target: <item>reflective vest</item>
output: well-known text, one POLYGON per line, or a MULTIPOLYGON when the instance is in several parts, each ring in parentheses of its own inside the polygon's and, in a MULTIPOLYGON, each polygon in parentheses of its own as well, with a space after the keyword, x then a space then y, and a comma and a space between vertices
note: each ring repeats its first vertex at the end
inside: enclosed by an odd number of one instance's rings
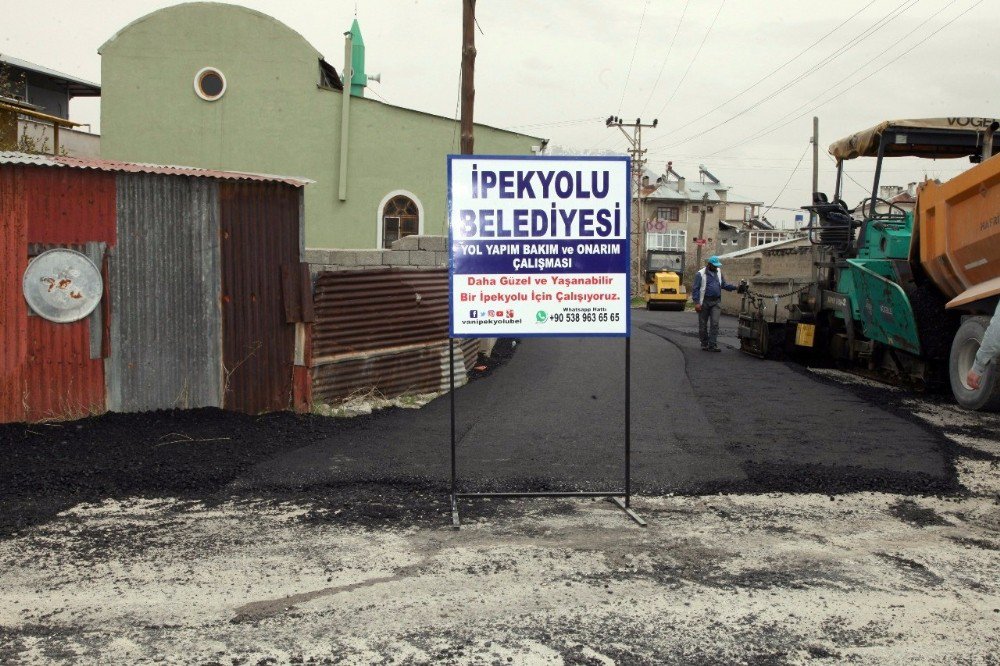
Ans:
MULTIPOLYGON (((703 304, 707 290, 707 267, 703 267, 698 273, 701 279, 701 289, 699 295, 699 305, 703 304)), ((718 268, 716 272, 720 286, 720 291, 724 283, 722 273, 722 269, 718 268)))

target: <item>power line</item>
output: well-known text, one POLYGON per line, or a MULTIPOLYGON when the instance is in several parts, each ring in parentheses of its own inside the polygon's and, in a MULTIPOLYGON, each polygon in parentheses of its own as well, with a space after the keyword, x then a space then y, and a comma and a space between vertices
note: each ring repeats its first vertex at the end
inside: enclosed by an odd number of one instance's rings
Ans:
POLYGON ((690 61, 683 75, 677 84, 669 97, 657 113, 656 116, 660 116, 674 98, 676 94, 687 77, 693 66, 700 54, 725 4, 726 0, 722 0, 717 11, 704 35, 699 47, 690 61))
POLYGON ((876 0, 872 0, 821 37, 756 81, 731 97, 694 119, 672 131, 680 131, 705 118, 742 96, 796 61, 821 43, 860 14, 875 4, 876 0))
POLYGON ((690 0, 685 0, 681 15, 670 41, 664 60, 663 60, 655 81, 651 89, 648 97, 641 110, 640 115, 644 114, 646 109, 654 94, 670 56, 675 42, 689 5, 690 0))
POLYGON ((806 147, 781 190, 772 203, 766 210, 762 212, 761 217, 764 217, 775 205, 777 201, 784 193, 800 166, 812 143, 806 145, 806 147))
POLYGON ((798 83, 818 72, 849 51, 857 47, 921 1, 922 0, 902 0, 904 1, 848 42, 847 46, 835 50, 825 56, 819 61, 800 74, 777 89, 769 93, 721 122, 685 138, 672 142, 667 147, 673 147, 687 143, 725 125, 757 108, 798 83))
POLYGON ((764 137, 817 110, 868 79, 887 68, 945 29, 957 20, 986 0, 979 0, 935 30, 923 38, 915 41, 915 44, 884 64, 877 61, 879 58, 924 26, 933 18, 937 17, 943 10, 955 4, 958 0, 952 0, 942 9, 937 12, 931 17, 922 22, 915 28, 884 50, 872 60, 878 67, 867 75, 843 89, 832 93, 831 97, 782 123, 782 121, 803 107, 819 99, 846 81, 866 67, 869 63, 858 68, 825 91, 814 97, 765 128, 737 143, 708 155, 710 156, 731 150, 764 137))
POLYGON ((632 69, 644 20, 649 4, 650 0, 645 1, 633 47, 632 55, 628 67, 621 98, 619 105, 618 112, 621 113, 625 95, 627 90, 632 69))

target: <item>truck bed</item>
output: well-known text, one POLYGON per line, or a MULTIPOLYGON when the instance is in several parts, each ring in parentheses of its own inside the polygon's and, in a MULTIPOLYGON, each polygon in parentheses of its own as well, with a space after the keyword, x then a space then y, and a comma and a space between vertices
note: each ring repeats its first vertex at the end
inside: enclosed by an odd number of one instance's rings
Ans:
POLYGON ((920 264, 949 301, 946 308, 974 311, 981 310, 982 300, 1000 293, 1000 154, 943 183, 928 180, 918 190, 916 222, 920 264))

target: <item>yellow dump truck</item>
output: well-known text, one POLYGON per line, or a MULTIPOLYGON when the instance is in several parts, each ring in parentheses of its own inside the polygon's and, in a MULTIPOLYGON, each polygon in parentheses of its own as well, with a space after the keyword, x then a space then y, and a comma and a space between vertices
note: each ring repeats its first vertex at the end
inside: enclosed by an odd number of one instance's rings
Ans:
POLYGON ((648 250, 645 275, 646 291, 646 306, 648 310, 661 309, 684 310, 688 298, 686 288, 682 283, 682 279, 685 263, 685 255, 683 251, 665 250, 648 250))

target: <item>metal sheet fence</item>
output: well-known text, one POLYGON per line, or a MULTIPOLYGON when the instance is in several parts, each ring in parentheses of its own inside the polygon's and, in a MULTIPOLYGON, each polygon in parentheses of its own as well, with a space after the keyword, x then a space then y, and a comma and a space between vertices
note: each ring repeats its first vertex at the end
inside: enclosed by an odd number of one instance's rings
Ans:
POLYGON ((22 191, 24 184, 24 167, 0 168, 0 277, 0 422, 18 421, 23 419, 25 409, 23 405, 24 367, 27 350, 26 304, 22 295, 21 279, 27 264, 27 212, 22 191))
MULTIPOLYGON (((379 269, 322 273, 318 276, 314 290, 315 323, 313 327, 312 350, 313 397, 316 401, 334 403, 354 395, 374 392, 385 397, 446 390, 449 378, 448 325, 448 270, 379 269)), ((478 355, 479 340, 466 339, 456 342, 456 379, 460 386, 478 355)))
POLYGON ((295 346, 295 323, 286 316, 286 300, 290 294, 283 293, 283 270, 297 281, 301 279, 300 258, 299 190, 277 183, 246 183, 226 182, 220 184, 222 323, 224 334, 223 356, 225 379, 225 408, 252 414, 269 411, 289 409, 292 405, 295 346))
POLYGON ((159 409, 222 406, 222 357, 219 254, 218 183, 213 180, 142 174, 122 174, 118 177, 117 226, 118 244, 109 261, 111 307, 110 330, 111 354, 108 365, 108 408, 113 411, 130 412, 159 409))
POLYGON ((0 390, 0 421, 64 419, 104 412, 105 405, 104 371, 100 345, 102 314, 99 310, 84 320, 67 324, 54 323, 30 314, 22 294, 22 277, 30 257, 42 248, 69 247, 88 252, 100 267, 104 247, 115 241, 115 181, 113 175, 105 173, 67 174, 39 167, 7 165, 0 170, 0 251, 0 374, 3 380, 0 390))

